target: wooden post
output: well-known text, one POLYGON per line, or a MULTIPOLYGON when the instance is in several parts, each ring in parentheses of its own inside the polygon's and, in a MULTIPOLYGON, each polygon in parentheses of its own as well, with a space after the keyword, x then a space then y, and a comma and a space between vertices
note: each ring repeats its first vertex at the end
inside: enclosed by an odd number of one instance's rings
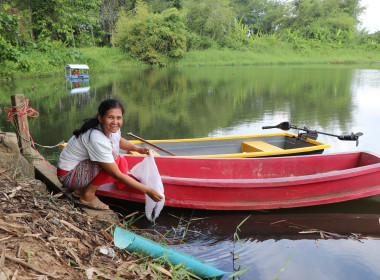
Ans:
MULTIPOLYGON (((28 123, 27 116, 28 115, 25 114, 21 115, 14 115, 13 117, 13 121, 16 128, 16 133, 19 147, 22 153, 24 154, 28 153, 31 154, 31 143, 29 133, 29 128, 28 123)), ((11 96, 12 108, 18 111, 24 111, 25 105, 25 99, 24 95, 20 94, 16 94, 11 96)))

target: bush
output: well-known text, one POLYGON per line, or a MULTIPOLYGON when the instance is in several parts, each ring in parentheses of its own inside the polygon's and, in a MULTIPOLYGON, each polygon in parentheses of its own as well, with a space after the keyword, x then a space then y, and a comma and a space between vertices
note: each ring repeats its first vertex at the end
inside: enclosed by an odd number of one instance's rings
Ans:
POLYGON ((217 42, 210 37, 206 36, 202 36, 196 33, 192 32, 187 32, 186 34, 187 50, 203 50, 208 49, 213 47, 217 48, 218 47, 217 42))
POLYGON ((128 14, 122 13, 116 27, 116 33, 114 37, 114 42, 122 49, 134 57, 138 57, 142 61, 149 64, 163 66, 167 64, 167 58, 179 58, 183 56, 186 50, 186 45, 185 26, 180 14, 176 8, 167 9, 160 14, 149 13, 146 4, 137 1, 136 10, 136 14, 128 14))
POLYGON ((26 71, 30 69, 30 64, 26 61, 21 58, 21 53, 19 48, 22 35, 19 31, 20 24, 19 23, 19 15, 12 15, 7 13, 8 8, 9 8, 7 4, 5 4, 0 7, 0 77, 11 77, 16 70, 26 71))

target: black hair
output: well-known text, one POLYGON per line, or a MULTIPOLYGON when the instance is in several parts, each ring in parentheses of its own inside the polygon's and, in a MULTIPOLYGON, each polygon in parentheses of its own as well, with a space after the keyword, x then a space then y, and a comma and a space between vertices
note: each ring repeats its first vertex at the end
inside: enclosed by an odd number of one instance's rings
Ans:
POLYGON ((107 99, 102 102, 99 106, 97 115, 93 118, 85 119, 83 124, 80 128, 73 131, 73 135, 74 135, 78 138, 81 134, 85 133, 87 130, 92 129, 98 129, 99 122, 98 118, 99 114, 102 118, 105 115, 108 110, 116 108, 120 108, 122 110, 122 114, 124 114, 124 108, 122 104, 119 100, 113 99, 107 99))

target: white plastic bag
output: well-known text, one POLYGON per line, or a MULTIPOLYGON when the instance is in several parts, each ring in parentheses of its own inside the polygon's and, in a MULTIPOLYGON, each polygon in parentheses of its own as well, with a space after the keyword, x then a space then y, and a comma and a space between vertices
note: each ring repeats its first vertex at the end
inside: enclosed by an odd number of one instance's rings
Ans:
POLYGON ((150 221, 154 221, 158 217, 160 213, 163 208, 165 200, 163 184, 157 167, 155 163, 153 154, 151 149, 148 154, 143 160, 143 161, 135 165, 131 170, 131 174, 138 179, 141 183, 150 187, 154 189, 161 194, 163 198, 160 202, 156 202, 151 199, 146 193, 145 195, 146 201, 145 208, 146 216, 150 221))

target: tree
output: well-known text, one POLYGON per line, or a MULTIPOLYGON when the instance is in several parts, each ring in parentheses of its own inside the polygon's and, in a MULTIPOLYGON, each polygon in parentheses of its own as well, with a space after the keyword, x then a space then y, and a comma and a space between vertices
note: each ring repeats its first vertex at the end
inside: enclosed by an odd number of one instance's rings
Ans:
POLYGON ((217 40, 221 38, 225 33, 229 26, 232 24, 235 17, 235 14, 229 0, 190 0, 185 2, 184 6, 187 16, 187 25, 190 30, 199 34, 209 36, 217 40))
POLYGON ((107 39, 105 40, 110 41, 114 33, 114 27, 117 21, 117 16, 120 4, 118 0, 103 0, 102 2, 101 9, 100 9, 102 21, 101 22, 102 29, 106 32, 107 39))
POLYGON ((288 3, 276 0, 243 0, 239 1, 235 1, 234 7, 237 13, 237 17, 242 19, 242 24, 247 26, 251 31, 256 34, 258 32, 265 33, 271 33, 275 31, 281 23, 288 12, 288 3))
POLYGON ((372 35, 373 39, 376 40, 380 45, 380 31, 377 32, 373 34, 372 35))
POLYGON ((77 42, 81 44, 90 42, 94 44, 95 42, 93 30, 99 28, 99 22, 98 22, 101 0, 37 0, 27 0, 27 2, 20 0, 16 0, 16 2, 20 2, 27 3, 30 13, 30 18, 32 19, 31 26, 33 33, 37 40, 43 40, 46 38, 64 42, 68 45, 75 47, 77 42))
POLYGON ((117 23, 115 35, 113 39, 118 46, 133 56, 140 58, 141 61, 151 64, 155 64, 161 66, 166 64, 168 58, 179 58, 186 52, 186 42, 184 21, 179 12, 176 8, 171 8, 164 11, 160 14, 155 14, 148 11, 148 6, 141 1, 137 1, 135 11, 127 13, 122 12, 117 23))
POLYGON ((295 0, 293 3, 293 9, 281 26, 282 30, 288 29, 297 30, 303 37, 313 39, 334 39, 338 34, 340 38, 350 39, 350 35, 356 30, 359 15, 362 10, 359 5, 359 0, 295 0))
POLYGON ((26 70, 29 68, 29 64, 21 58, 21 54, 18 48, 21 42, 23 36, 20 30, 20 16, 14 12, 8 4, 0 5, 0 76, 9 76, 16 69, 26 70))
POLYGON ((149 5, 149 10, 154 13, 159 13, 163 12, 163 11, 171 8, 175 8, 179 10, 182 8, 182 0, 149 0, 145 2, 149 5))

